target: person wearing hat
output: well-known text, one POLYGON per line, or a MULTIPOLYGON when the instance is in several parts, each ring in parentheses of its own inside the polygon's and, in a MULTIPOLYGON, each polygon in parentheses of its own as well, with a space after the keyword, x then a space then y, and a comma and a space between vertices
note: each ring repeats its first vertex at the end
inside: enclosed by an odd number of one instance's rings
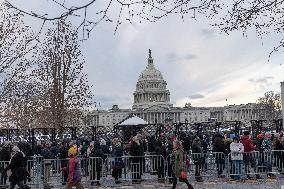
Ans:
POLYGON ((69 147, 68 153, 69 159, 70 157, 68 164, 68 173, 69 171, 67 182, 65 189, 72 189, 73 185, 74 186, 78 189, 84 189, 84 188, 81 184, 81 176, 80 165, 80 161, 77 157, 77 148, 73 146, 70 149, 69 147))
POLYGON ((9 178, 10 184, 10 189, 14 189, 17 184, 21 189, 25 187, 24 183, 24 179, 25 181, 27 174, 26 176, 25 162, 24 163, 25 154, 20 150, 18 146, 14 146, 12 149, 11 158, 9 164, 3 171, 5 174, 9 169, 11 173, 11 174, 9 178))

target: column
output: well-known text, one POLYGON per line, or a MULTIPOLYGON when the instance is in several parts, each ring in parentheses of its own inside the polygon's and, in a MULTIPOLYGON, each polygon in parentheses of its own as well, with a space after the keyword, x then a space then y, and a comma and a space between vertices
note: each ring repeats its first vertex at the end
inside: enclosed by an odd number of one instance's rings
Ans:
POLYGON ((146 95, 146 101, 149 102, 149 96, 147 92, 146 95))

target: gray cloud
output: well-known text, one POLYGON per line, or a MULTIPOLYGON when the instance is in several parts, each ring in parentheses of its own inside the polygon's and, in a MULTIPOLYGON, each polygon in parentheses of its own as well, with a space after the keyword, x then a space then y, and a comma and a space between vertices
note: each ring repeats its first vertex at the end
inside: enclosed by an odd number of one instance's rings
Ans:
POLYGON ((194 95, 190 95, 189 98, 192 99, 200 99, 205 98, 205 96, 201 94, 192 94, 194 95))
POLYGON ((188 60, 196 59, 198 57, 196 55, 192 54, 187 54, 186 56, 185 54, 185 59, 188 60))
POLYGON ((271 81, 275 78, 271 76, 264 76, 266 77, 259 78, 253 79, 255 78, 250 78, 248 81, 252 83, 257 87, 264 88, 267 86, 271 85, 272 83, 271 81))
POLYGON ((183 60, 189 60, 196 59, 197 57, 197 55, 189 53, 182 55, 178 55, 175 53, 169 53, 167 57, 169 62, 177 62, 183 60))
POLYGON ((179 58, 175 53, 170 53, 170 55, 169 53, 167 57, 169 62, 174 62, 180 59, 179 58))

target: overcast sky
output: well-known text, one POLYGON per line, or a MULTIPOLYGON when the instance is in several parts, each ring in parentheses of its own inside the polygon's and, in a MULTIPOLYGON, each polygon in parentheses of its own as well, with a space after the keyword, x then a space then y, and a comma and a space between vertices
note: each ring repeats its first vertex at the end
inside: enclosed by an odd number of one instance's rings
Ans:
MULTIPOLYGON (((86 65, 85 69, 88 75, 96 101, 103 108, 109 108, 114 104, 118 104, 122 108, 131 108, 133 101, 133 94, 139 75, 145 68, 147 64, 148 49, 152 49, 152 55, 156 68, 161 71, 171 93, 171 102, 176 106, 182 106, 189 101, 194 106, 223 106, 229 104, 242 104, 254 102, 267 91, 273 90, 280 93, 280 81, 284 80, 284 69, 281 54, 274 54, 270 62, 267 61, 269 53, 280 37, 273 34, 262 39, 257 38, 253 32, 248 33, 248 38, 244 38, 241 33, 235 32, 228 36, 222 33, 216 28, 210 27, 208 21, 202 18, 196 21, 189 19, 182 21, 179 17, 171 16, 154 23, 147 22, 130 24, 122 24, 114 36, 115 24, 103 23, 97 26, 88 40, 82 43, 82 51, 86 60, 86 65)), ((39 3, 28 5, 22 0, 15 0, 15 4, 27 10, 31 9, 40 10, 50 10, 45 6, 39 3)), ((36 28, 37 21, 28 17, 29 24, 36 28)))

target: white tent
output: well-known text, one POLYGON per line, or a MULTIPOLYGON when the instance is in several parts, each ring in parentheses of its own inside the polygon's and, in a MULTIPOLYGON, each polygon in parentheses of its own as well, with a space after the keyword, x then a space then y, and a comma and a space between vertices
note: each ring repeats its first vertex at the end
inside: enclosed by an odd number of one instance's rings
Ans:
POLYGON ((148 124, 146 121, 136 116, 132 116, 134 117, 131 117, 123 121, 122 123, 118 124, 119 126, 128 125, 133 125, 131 126, 140 125, 144 125, 148 124))

